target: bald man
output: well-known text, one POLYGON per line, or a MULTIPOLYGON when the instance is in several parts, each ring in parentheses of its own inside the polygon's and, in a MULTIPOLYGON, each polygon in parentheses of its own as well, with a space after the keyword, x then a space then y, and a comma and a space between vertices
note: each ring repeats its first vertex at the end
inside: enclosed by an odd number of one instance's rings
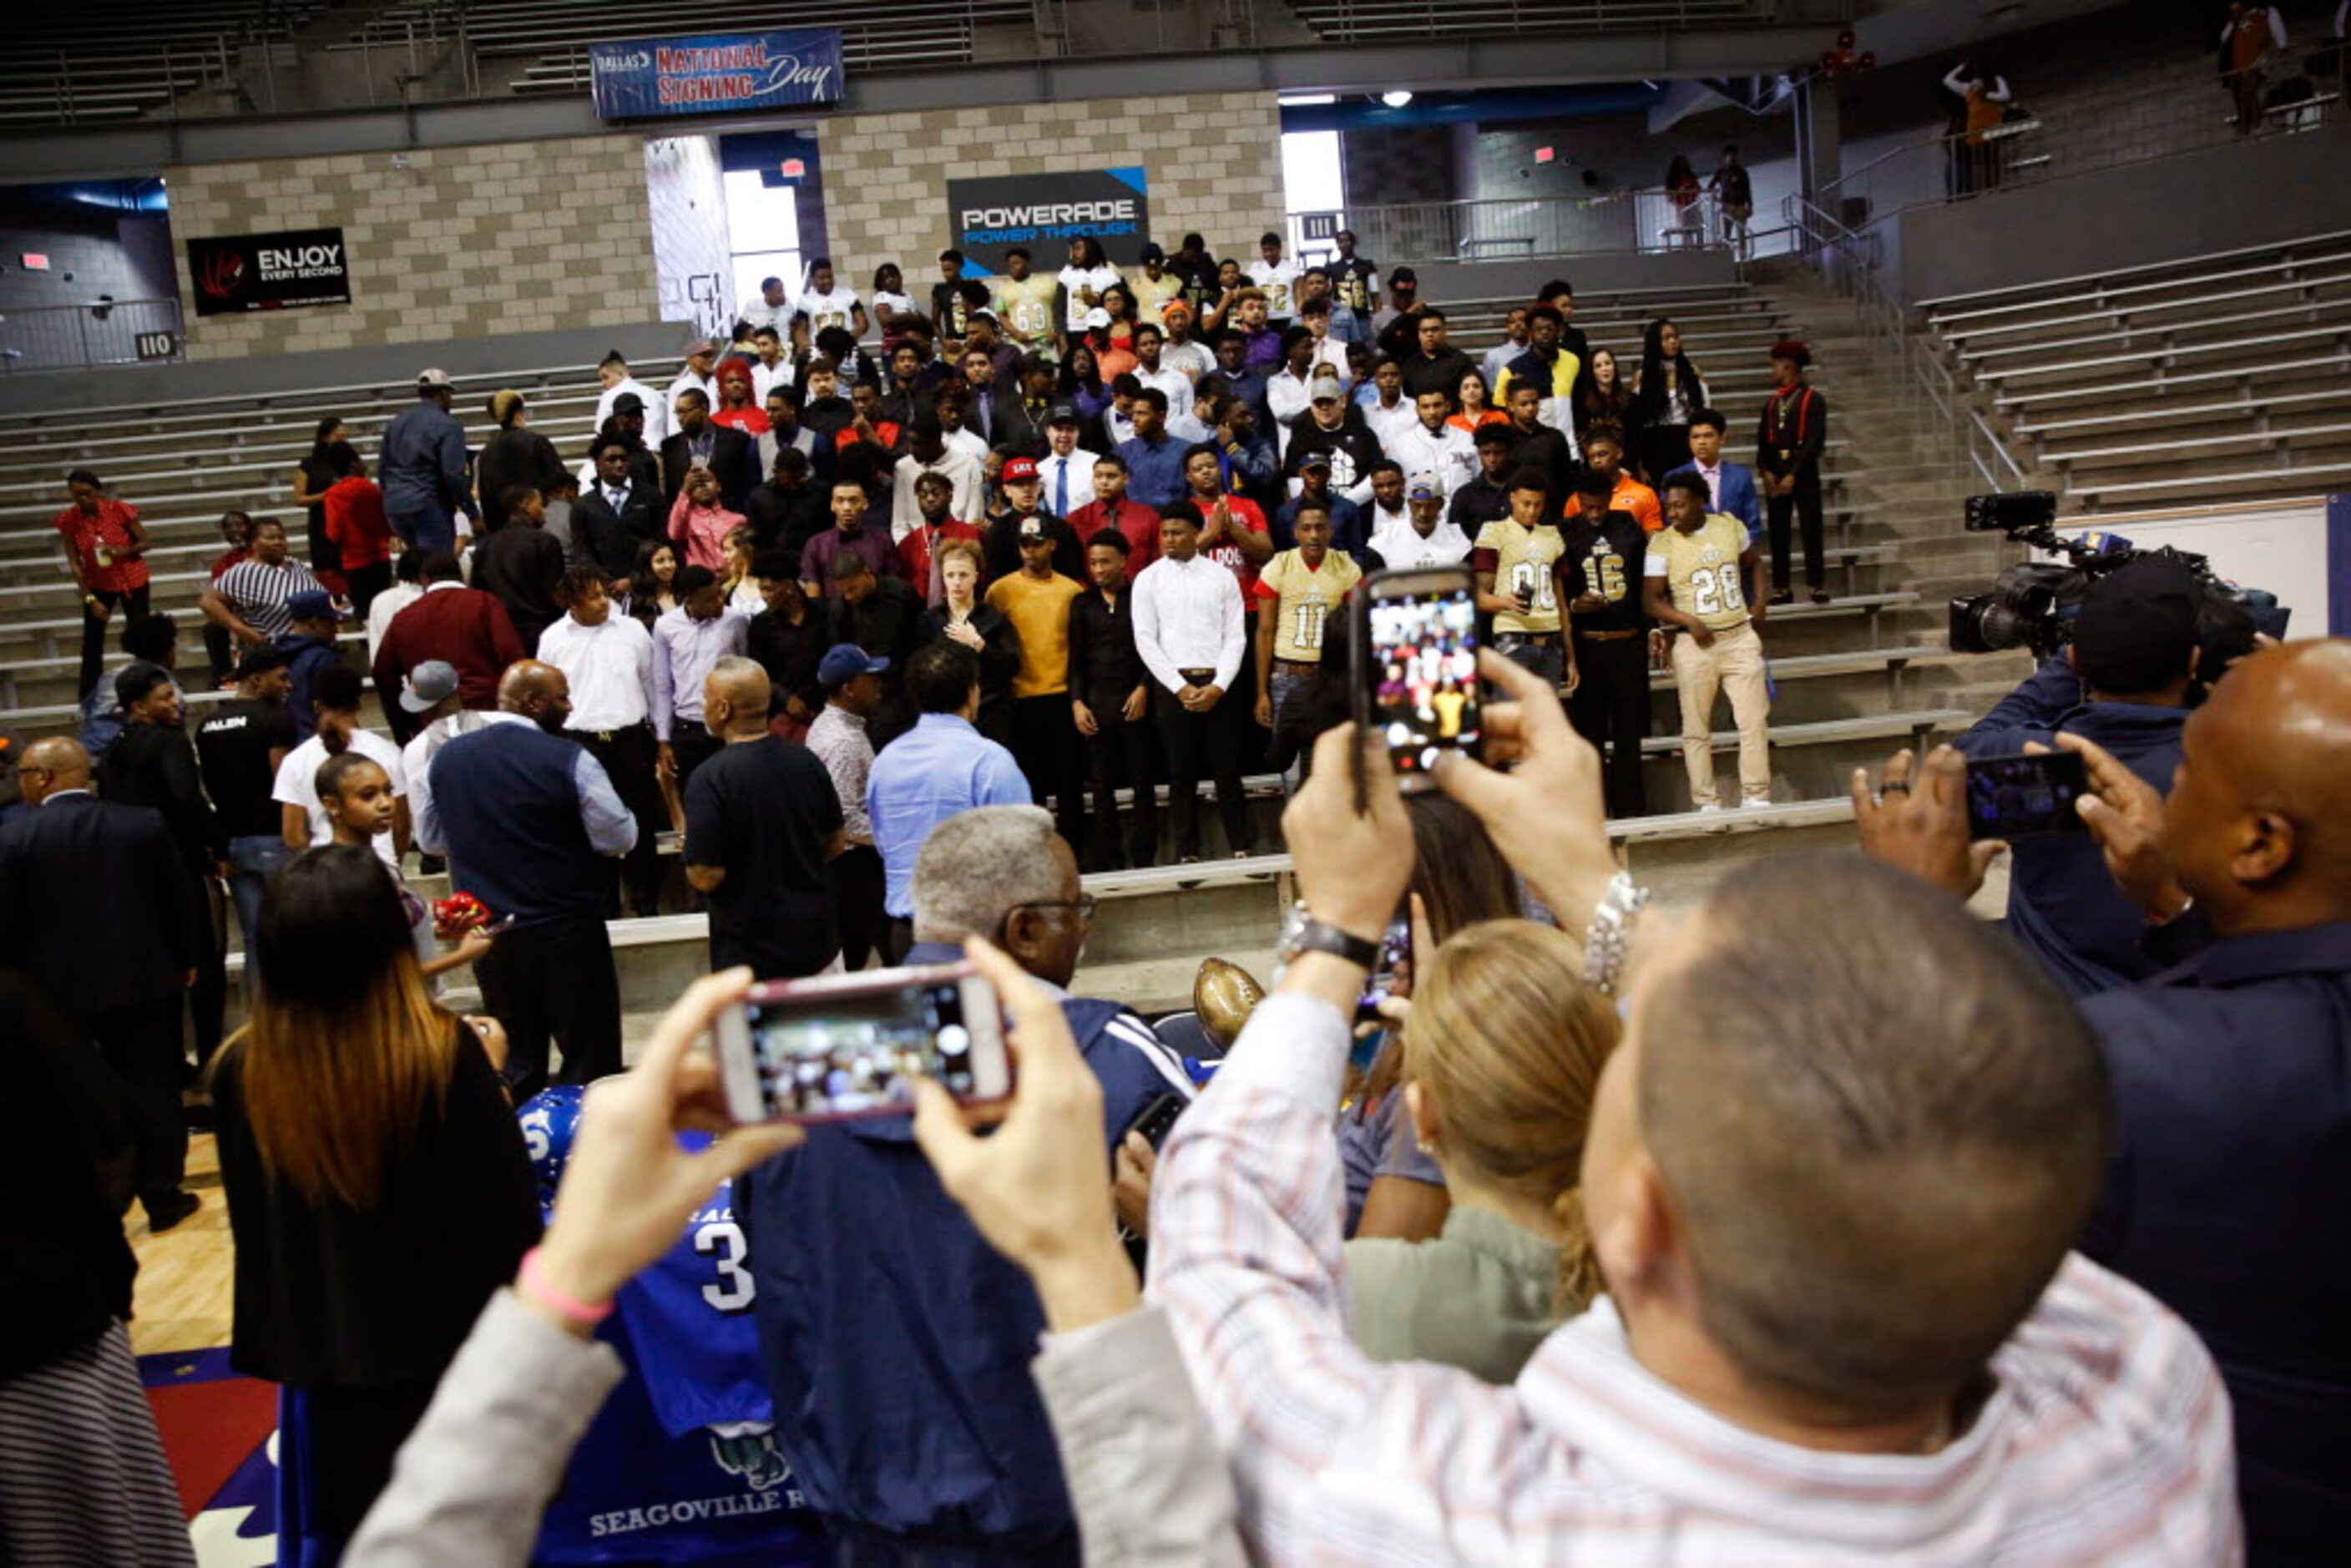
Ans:
POLYGON ((597 758, 561 733, 571 706, 568 680, 560 670, 536 660, 509 664, 499 682, 497 723, 450 740, 434 755, 422 785, 411 781, 416 841, 428 852, 448 855, 454 887, 480 898, 495 923, 511 921, 476 967, 487 1010, 505 1025, 511 1046, 504 1073, 518 1100, 548 1082, 549 1041, 562 1048, 561 1082, 582 1083, 622 1068, 619 982, 604 916, 609 857, 625 854, 636 843, 637 824, 597 758))
POLYGON ((693 773, 685 789, 685 873, 692 887, 709 897, 711 963, 715 971, 748 964, 761 979, 799 977, 840 968, 840 944, 824 867, 845 846, 843 811, 828 769, 805 746, 772 736, 767 727, 770 686, 763 666, 747 656, 719 658, 704 684, 703 720, 722 748, 693 773))
POLYGON ((152 809, 100 800, 91 793, 91 759, 74 739, 48 738, 32 744, 17 767, 17 785, 27 810, 0 830, 0 965, 22 968, 61 1008, 76 1017, 99 1048, 120 1092, 134 1145, 135 1185, 152 1231, 167 1230, 201 1207, 196 1196, 181 1190, 188 1141, 181 1104, 183 998, 199 960, 198 891, 160 815, 152 809))
MULTIPOLYGON (((2269 648, 2240 660, 2187 721, 2168 798, 2094 740, 2065 733, 2056 743, 2085 757, 2095 796, 2081 808, 2118 884, 2145 915, 2150 951, 2177 967, 2083 1003, 2113 1078, 2116 1146, 2101 1199, 2079 1242, 2082 1251, 2147 1288, 2199 1331, 2219 1364, 2233 1406, 2249 1563, 2335 1561, 2351 1526, 2351 1250, 2345 1243, 2341 1205, 2351 1193, 2351 821, 2345 814, 2344 779, 2351 779, 2351 641, 2334 639, 2269 648)), ((1981 874, 1968 866, 1963 765, 1948 748, 1930 758, 1913 789, 1874 802, 1855 782, 1865 849, 1962 893, 1981 874)), ((1889 779, 1908 783, 1907 754, 1889 768, 1889 779)))

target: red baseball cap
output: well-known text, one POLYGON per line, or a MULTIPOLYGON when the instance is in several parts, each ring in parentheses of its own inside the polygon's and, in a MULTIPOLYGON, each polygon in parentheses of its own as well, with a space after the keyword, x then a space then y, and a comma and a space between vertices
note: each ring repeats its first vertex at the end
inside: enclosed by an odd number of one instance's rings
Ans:
POLYGON ((1025 456, 1017 456, 1006 460, 1001 471, 1000 481, 1006 483, 1039 479, 1038 463, 1032 458, 1025 456))

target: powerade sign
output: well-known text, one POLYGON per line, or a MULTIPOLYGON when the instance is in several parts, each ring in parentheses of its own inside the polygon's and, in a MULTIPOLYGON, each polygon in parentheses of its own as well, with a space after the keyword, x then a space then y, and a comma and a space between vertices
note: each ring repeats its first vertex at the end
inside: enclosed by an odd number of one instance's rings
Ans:
POLYGON ((1100 239, 1112 264, 1137 265, 1149 234, 1146 170, 1137 167, 948 181, 947 197, 956 246, 972 267, 1000 273, 1006 250, 1017 246, 1030 249, 1036 270, 1049 274, 1060 267, 1066 241, 1085 235, 1100 239))
POLYGON ((590 45, 593 99, 600 119, 624 120, 837 103, 842 96, 843 63, 840 30, 811 28, 620 41, 590 45))
POLYGON ((194 303, 199 317, 350 303, 352 299, 343 230, 337 228, 188 240, 187 252, 194 303))

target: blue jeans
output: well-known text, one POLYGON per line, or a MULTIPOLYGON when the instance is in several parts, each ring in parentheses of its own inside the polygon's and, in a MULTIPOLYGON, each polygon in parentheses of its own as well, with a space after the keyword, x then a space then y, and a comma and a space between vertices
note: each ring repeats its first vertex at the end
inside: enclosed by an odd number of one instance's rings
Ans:
POLYGON ((246 956, 245 989, 249 1002, 256 973, 253 958, 259 913, 267 882, 298 853, 276 835, 249 835, 230 838, 227 848, 231 870, 230 885, 246 956))
POLYGON ((1496 649, 1513 663, 1536 674, 1555 689, 1564 676, 1564 653, 1558 632, 1542 634, 1539 641, 1522 633, 1499 633, 1495 640, 1496 649))
POLYGON ((453 516, 449 508, 434 506, 422 508, 387 507, 387 519, 396 534, 410 547, 430 552, 455 553, 456 538, 453 516))

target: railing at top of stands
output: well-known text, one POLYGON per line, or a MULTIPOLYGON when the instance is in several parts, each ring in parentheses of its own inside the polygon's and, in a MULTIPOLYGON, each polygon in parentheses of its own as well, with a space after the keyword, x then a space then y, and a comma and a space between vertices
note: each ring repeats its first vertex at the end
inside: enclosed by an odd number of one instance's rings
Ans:
POLYGON ((0 374, 181 360, 183 356, 181 304, 177 298, 144 298, 0 310, 0 374))
POLYGON ((1288 218, 1290 250, 1302 258, 1322 259, 1334 254, 1332 237, 1343 229, 1357 235, 1359 253, 1377 258, 1383 266, 1515 259, 1601 253, 1662 253, 1736 248, 1744 243, 1745 225, 1727 227, 1714 192, 1675 193, 1654 189, 1620 192, 1598 197, 1542 197, 1395 204, 1290 212, 1288 218))
POLYGON ((1896 146, 1823 185, 1815 199, 1857 231, 1908 207, 1978 196, 2047 178, 2179 155, 2258 136, 2297 134, 2341 122, 2344 96, 2339 70, 2332 79, 2273 67, 2217 77, 2218 91, 2186 96, 2174 82, 2102 92, 2094 89, 2037 104, 2031 111, 2011 105, 2008 120, 1987 128, 1940 134, 1896 146), (2120 140, 2096 131, 2120 116, 2132 116, 2151 102, 2166 110, 2150 133, 2120 140), (2241 81, 2254 91, 2251 106, 2233 102, 2241 81))
POLYGON ((1912 330, 1907 312, 1879 280, 1879 235, 1848 226, 1801 193, 1792 193, 1782 202, 1785 225, 1794 233, 1796 253, 1855 304, 1861 331, 1875 351, 1899 367, 1897 407, 1918 423, 1956 472, 1966 460, 1962 429, 1969 411, 1956 378, 1923 336, 1912 330))

